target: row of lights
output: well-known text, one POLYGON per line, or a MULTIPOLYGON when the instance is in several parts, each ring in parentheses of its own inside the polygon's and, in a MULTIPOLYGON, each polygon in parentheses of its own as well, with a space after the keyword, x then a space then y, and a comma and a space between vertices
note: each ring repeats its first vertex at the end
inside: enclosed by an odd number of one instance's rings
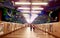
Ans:
MULTIPOLYGON (((22 7, 18 7, 18 9, 30 10, 30 8, 22 7)), ((45 8, 40 7, 42 8, 32 8, 32 10, 43 10, 45 8)))
POLYGON ((35 19, 37 17, 39 16, 37 14, 33 14, 32 13, 31 18, 30 18, 29 14, 23 14, 23 15, 28 23, 32 23, 35 19))
MULTIPOLYGON (((28 3, 24 2, 15 2, 15 5, 31 5, 29 4, 36 5, 47 5, 49 3, 45 2, 47 3, 32 3, 26 2, 28 3)), ((42 10, 45 9, 41 7, 35 8, 32 7, 31 10, 42 10)), ((18 7, 18 9, 29 10, 31 9, 27 7, 18 7)), ((31 11, 34 12, 40 12, 38 11, 31 11)), ((25 12, 30 12, 28 11, 22 11, 25 12)))
MULTIPOLYGON (((24 2, 15 2, 14 5, 20 5, 18 6, 23 5, 44 5, 45 6, 49 4, 47 3, 36 3, 24 2)), ((31 19, 29 15, 30 14, 23 14, 23 15, 28 23, 32 23, 35 19, 37 17, 39 16, 36 14, 32 14, 31 17, 31 19)), ((30 13, 30 11, 24 11, 26 10, 30 10, 30 8, 26 7, 18 7, 18 9, 24 9, 20 12, 25 13, 30 13)), ((43 10, 45 8, 39 7, 38 8, 36 7, 37 8, 32 7, 31 10, 43 10)), ((41 13, 41 11, 31 11, 31 13, 37 13, 41 13)))
POLYGON ((31 5, 29 4, 36 5, 48 5, 48 3, 47 2, 43 3, 45 2, 41 3, 34 3, 26 2, 28 3, 24 2, 15 2, 15 5, 31 5))
MULTIPOLYGON (((41 13, 41 11, 31 11, 32 14, 36 14, 41 13)), ((27 13, 27 14, 31 12, 29 11, 20 11, 23 13, 27 13)))

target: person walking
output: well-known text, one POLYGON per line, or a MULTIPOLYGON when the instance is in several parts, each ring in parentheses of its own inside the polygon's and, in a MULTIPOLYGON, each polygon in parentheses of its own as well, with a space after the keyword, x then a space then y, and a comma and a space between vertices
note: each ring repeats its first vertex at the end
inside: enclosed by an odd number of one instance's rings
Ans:
POLYGON ((35 26, 33 24, 33 30, 35 30, 35 26))
POLYGON ((30 29, 32 32, 32 28, 33 28, 31 23, 30 25, 30 29))

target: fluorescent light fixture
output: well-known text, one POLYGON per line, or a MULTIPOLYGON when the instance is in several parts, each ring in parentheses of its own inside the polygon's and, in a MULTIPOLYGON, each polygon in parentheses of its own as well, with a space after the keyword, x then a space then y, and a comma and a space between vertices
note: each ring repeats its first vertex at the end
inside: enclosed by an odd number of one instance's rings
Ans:
POLYGON ((23 14, 23 16, 24 16, 26 21, 28 22, 26 23, 30 23, 30 18, 29 14, 23 14))
POLYGON ((48 3, 47 2, 43 3, 45 2, 41 3, 36 3, 24 2, 15 2, 15 5, 32 5, 30 4, 35 5, 47 5, 48 3))
POLYGON ((32 3, 26 2, 15 2, 15 5, 30 5, 32 3))
POLYGON ((23 14, 24 17, 29 18, 29 14, 23 14))
POLYGON ((20 11, 23 13, 30 13, 30 11, 20 11))
POLYGON ((28 9, 29 10, 31 8, 23 7, 18 7, 18 9, 28 9))
POLYGON ((29 15, 30 14, 23 14, 23 16, 24 16, 26 21, 28 22, 26 23, 32 23, 35 19, 36 18, 39 16, 36 14, 32 14, 31 19, 29 15))
POLYGON ((43 10, 45 8, 32 8, 32 10, 43 10))
POLYGON ((31 11, 31 13, 36 14, 41 13, 41 11, 31 11))
MULTIPOLYGON (((36 14, 41 13, 41 11, 31 11, 32 14, 36 14)), ((30 11, 20 11, 23 13, 30 13, 30 11)))
MULTIPOLYGON (((43 10, 45 8, 32 8, 32 10, 43 10)), ((25 7, 18 7, 18 9, 28 9, 29 10, 31 8, 25 7)))
POLYGON ((36 14, 32 14, 32 16, 30 20, 30 24, 31 23, 39 16, 36 14))
POLYGON ((47 5, 49 3, 32 3, 32 5, 47 5))

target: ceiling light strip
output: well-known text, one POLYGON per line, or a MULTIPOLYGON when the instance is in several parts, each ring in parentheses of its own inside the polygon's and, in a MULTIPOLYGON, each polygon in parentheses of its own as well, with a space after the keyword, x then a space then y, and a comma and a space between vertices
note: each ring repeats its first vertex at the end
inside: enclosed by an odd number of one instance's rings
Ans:
POLYGON ((24 2, 15 2, 15 5, 32 5, 30 4, 35 5, 47 5, 48 3, 47 2, 43 3, 45 2, 41 3, 34 3, 26 2, 28 3, 24 2))
MULTIPOLYGON (((45 8, 32 8, 32 10, 43 10, 45 8)), ((29 10, 31 8, 22 7, 18 7, 18 9, 28 9, 29 10)))

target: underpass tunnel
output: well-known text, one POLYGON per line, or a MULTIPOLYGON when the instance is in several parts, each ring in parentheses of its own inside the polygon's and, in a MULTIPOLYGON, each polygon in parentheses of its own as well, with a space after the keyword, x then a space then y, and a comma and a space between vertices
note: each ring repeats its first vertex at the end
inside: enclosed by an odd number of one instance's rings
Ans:
POLYGON ((60 38, 60 0, 0 0, 0 38, 60 38))

